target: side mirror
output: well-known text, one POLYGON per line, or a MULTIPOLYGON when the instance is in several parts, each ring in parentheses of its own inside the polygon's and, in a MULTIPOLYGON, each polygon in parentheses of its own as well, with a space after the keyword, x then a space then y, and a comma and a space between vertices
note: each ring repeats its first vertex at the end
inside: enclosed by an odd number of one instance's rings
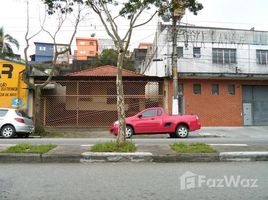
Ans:
POLYGON ((137 118, 142 118, 142 114, 141 114, 137 116, 139 117, 137 118))

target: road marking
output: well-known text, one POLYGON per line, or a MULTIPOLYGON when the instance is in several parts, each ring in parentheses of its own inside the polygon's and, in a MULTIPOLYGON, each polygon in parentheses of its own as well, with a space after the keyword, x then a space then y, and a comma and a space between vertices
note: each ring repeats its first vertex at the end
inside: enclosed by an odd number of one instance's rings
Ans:
POLYGON ((241 146, 239 147, 245 146, 249 146, 246 144, 210 144, 208 145, 215 146, 241 146))

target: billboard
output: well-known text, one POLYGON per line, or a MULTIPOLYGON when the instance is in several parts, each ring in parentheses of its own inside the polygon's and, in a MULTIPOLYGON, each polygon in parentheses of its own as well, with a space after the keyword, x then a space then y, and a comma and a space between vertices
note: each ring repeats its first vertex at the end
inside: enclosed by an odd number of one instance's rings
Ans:
POLYGON ((22 74, 25 69, 25 65, 24 64, 8 60, 2 59, 0 59, 0 107, 16 108, 24 110, 28 109, 27 108, 27 103, 28 93, 27 86, 23 80, 22 79, 22 74))

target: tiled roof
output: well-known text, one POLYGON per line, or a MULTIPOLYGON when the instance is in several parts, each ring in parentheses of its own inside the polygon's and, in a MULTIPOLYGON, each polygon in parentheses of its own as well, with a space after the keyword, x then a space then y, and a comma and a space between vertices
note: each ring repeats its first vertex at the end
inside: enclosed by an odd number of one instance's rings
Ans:
MULTIPOLYGON (((110 65, 104 65, 106 66, 102 66, 95 68, 91 68, 84 70, 72 73, 67 74, 66 76, 116 76, 117 74, 117 67, 110 65)), ((123 69, 122 72, 122 76, 130 76, 128 77, 137 76, 142 76, 144 75, 138 74, 137 74, 134 72, 129 70, 123 69)))

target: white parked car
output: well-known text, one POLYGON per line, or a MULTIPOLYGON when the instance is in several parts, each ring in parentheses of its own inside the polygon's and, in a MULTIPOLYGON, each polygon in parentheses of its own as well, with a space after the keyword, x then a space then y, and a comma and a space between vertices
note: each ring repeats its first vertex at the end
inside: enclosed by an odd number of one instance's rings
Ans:
POLYGON ((20 137, 21 136, 28 137, 34 130, 33 122, 31 118, 26 114, 22 111, 16 109, 8 108, 0 108, 0 136, 4 137, 5 138, 10 138, 16 136, 16 135, 20 137))

